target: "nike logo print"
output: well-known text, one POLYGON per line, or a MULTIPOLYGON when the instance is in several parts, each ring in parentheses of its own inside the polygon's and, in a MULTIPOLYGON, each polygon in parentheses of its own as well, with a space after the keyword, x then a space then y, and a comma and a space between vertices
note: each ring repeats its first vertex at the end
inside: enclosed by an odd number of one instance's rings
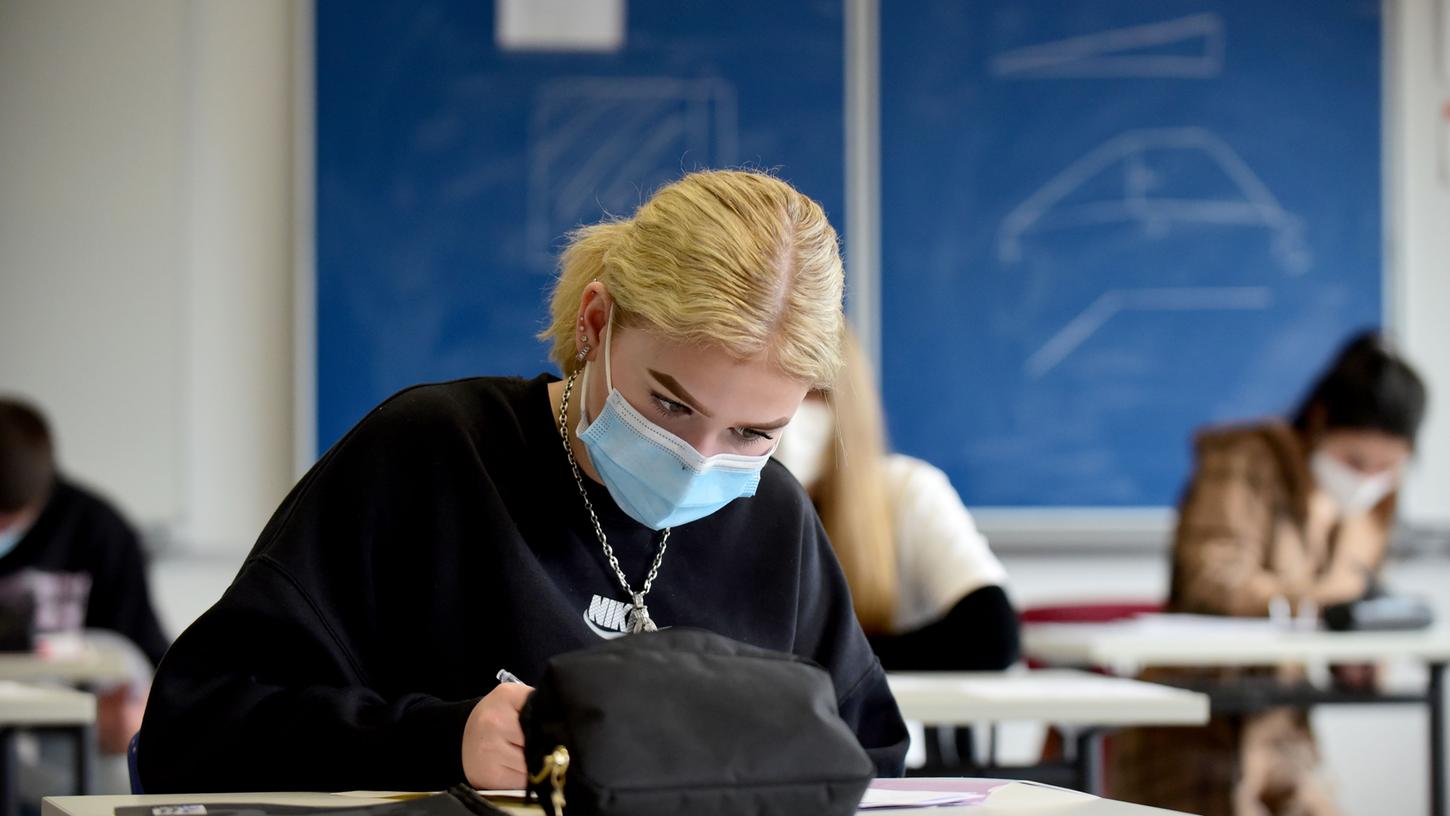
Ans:
MULTIPOLYGON (((583 619, 587 626, 599 637, 606 640, 618 638, 628 634, 629 616, 633 608, 631 604, 616 600, 593 595, 589 608, 583 613, 583 619)), ((671 627, 660 626, 660 631, 671 627)))
POLYGON ((599 637, 606 640, 618 638, 624 636, 626 632, 610 631, 601 628, 589 618, 586 613, 583 619, 587 626, 599 637))
POLYGON ((587 626, 598 636, 604 639, 613 639, 626 635, 626 623, 630 605, 623 602, 594 595, 588 608, 582 616, 587 626))

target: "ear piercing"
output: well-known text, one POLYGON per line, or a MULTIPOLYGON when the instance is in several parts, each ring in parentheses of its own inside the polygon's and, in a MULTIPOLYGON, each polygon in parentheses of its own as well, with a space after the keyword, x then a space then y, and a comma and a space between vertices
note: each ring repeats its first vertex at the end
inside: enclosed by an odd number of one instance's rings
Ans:
POLYGON ((577 343, 579 349, 576 355, 576 362, 584 362, 591 349, 587 340, 584 334, 585 328, 585 321, 581 315, 578 321, 578 328, 580 335, 577 343))

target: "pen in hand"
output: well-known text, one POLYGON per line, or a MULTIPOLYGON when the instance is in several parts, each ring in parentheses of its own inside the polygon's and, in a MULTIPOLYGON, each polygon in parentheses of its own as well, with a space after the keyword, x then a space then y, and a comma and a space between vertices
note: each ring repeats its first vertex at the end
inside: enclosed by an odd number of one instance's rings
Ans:
POLYGON ((524 684, 522 680, 510 672, 506 669, 499 669, 496 675, 498 682, 502 684, 524 684))

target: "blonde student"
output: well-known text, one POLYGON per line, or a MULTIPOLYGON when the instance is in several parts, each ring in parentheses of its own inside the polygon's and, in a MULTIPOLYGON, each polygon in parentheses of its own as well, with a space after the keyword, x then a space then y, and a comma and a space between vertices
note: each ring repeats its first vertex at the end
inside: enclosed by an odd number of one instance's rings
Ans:
POLYGON ((831 673, 839 712, 885 775, 900 773, 907 735, 882 671, 853 615, 848 588, 807 495, 770 453, 809 390, 830 387, 841 365, 842 273, 837 236, 818 204, 776 178, 753 172, 694 173, 658 191, 632 217, 580 229, 564 252, 545 338, 564 377, 478 378, 408 389, 377 407, 322 458, 283 502, 224 597, 181 636, 160 667, 139 742, 140 779, 147 791, 350 789, 436 790, 464 780, 480 788, 519 788, 525 783, 518 710, 550 656, 639 631, 688 625, 813 659, 831 673), (501 667, 524 682, 499 683, 501 667))
POLYGON ((1006 593, 1007 576, 946 474, 922 459, 887 451, 880 402, 871 369, 855 338, 847 332, 845 369, 831 390, 812 392, 786 431, 776 455, 800 480, 815 504, 850 585, 857 616, 887 670, 1001 670, 1013 664, 1020 654, 1018 617, 1006 593))

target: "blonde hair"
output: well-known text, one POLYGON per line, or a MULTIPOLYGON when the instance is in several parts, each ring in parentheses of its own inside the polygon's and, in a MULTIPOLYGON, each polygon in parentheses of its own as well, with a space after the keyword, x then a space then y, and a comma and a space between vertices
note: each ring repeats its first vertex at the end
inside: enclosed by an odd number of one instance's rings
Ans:
POLYGON ((858 621, 867 634, 889 634, 898 595, 897 553, 892 510, 884 468, 887 451, 879 396, 869 363, 854 336, 847 331, 843 344, 845 364, 834 388, 825 394, 834 414, 836 444, 830 447, 822 474, 812 490, 812 498, 847 579, 858 621))
POLYGON ((594 280, 602 282, 615 302, 615 320, 621 325, 642 325, 678 342, 722 348, 742 360, 767 354, 779 370, 816 388, 829 387, 841 365, 843 275, 837 235, 819 205, 784 182, 763 173, 743 171, 694 172, 659 190, 632 217, 580 228, 571 234, 551 300, 551 325, 538 336, 552 343, 551 356, 567 377, 578 368, 576 322, 584 289, 594 280))

